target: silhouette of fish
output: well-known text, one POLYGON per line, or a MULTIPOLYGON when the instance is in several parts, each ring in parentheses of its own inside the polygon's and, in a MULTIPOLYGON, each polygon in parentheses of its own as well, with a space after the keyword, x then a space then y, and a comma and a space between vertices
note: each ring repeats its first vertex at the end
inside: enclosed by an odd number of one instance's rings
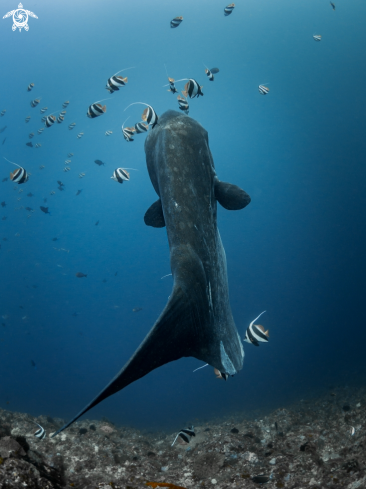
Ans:
POLYGON ((49 210, 48 212, 48 207, 40 206, 41 211, 45 213, 46 214, 50 214, 49 210))
POLYGON ((213 159, 209 148, 207 131, 194 119, 175 111, 168 111, 159 118, 159 122, 146 138, 145 149, 148 172, 153 186, 159 198, 146 212, 144 220, 148 226, 159 227, 166 226, 170 251, 171 270, 174 281, 173 289, 167 304, 155 324, 136 351, 110 383, 81 411, 70 421, 57 431, 53 436, 61 432, 97 404, 161 366, 184 357, 194 357, 210 365, 226 375, 234 375, 242 368, 244 356, 243 346, 235 325, 230 306, 225 253, 217 226, 217 201, 228 210, 242 209, 251 202, 249 195, 237 186, 219 180, 215 171, 213 159))
POLYGON ((106 164, 102 162, 102 161, 98 159, 94 161, 98 166, 101 166, 106 164))

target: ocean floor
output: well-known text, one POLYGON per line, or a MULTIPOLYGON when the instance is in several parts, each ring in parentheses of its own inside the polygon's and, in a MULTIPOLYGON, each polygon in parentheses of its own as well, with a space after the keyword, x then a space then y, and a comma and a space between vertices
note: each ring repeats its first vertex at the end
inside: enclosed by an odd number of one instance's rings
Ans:
POLYGON ((366 389, 336 388, 318 399, 305 399, 262 416, 243 413, 200 423, 194 427, 196 435, 189 444, 172 443, 179 430, 188 426, 179 426, 176 433, 150 432, 115 425, 109 421, 81 420, 52 440, 49 436, 64 424, 64 420, 47 416, 32 417, 28 414, 12 412, 0 409, 0 489, 20 488, 41 489, 72 487, 77 489, 112 488, 134 489, 150 487, 211 488, 217 489, 266 487, 271 488, 329 488, 366 489, 366 389), (38 428, 31 421, 39 423, 46 431, 47 437, 41 441, 33 435, 38 428))

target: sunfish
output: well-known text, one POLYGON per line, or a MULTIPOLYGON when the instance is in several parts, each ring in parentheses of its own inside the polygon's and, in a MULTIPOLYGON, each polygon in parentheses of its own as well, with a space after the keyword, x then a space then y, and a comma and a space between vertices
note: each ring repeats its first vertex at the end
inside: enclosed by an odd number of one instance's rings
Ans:
POLYGON ((168 111, 159 118, 158 123, 146 138, 145 147, 147 167, 152 184, 159 198, 147 211, 144 217, 145 224, 158 228, 166 226, 170 250, 171 271, 174 282, 173 289, 166 306, 150 331, 138 348, 122 369, 100 394, 69 422, 55 432, 53 437, 69 426, 85 413, 105 399, 161 366, 184 357, 194 357, 229 375, 234 375, 242 368, 244 356, 243 347, 232 316, 229 299, 226 258, 217 225, 217 201, 228 210, 242 209, 250 203, 250 197, 245 191, 234 185, 220 181, 216 174, 213 159, 209 148, 207 131, 194 119, 175 111, 168 111))

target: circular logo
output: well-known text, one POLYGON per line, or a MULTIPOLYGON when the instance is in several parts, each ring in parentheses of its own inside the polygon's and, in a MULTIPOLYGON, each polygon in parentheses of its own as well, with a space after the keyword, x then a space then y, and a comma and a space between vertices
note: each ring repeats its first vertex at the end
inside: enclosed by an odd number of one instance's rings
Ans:
POLYGON ((13 15, 13 20, 14 24, 13 26, 14 30, 18 27, 20 30, 26 26, 28 21, 28 15, 26 11, 22 9, 16 9, 13 15))

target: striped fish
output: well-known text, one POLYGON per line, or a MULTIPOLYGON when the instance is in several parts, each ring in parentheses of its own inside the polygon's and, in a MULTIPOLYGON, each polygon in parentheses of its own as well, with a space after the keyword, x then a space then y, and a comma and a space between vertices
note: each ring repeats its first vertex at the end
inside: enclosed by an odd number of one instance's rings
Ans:
POLYGON ((313 35, 313 39, 318 42, 321 41, 322 36, 320 35, 313 35))
POLYGON ((185 97, 189 96, 191 98, 200 97, 198 96, 203 96, 202 90, 203 86, 200 86, 197 81, 193 79, 189 79, 184 88, 184 91, 182 92, 185 97))
POLYGON ((124 138, 127 142, 134 141, 133 136, 135 133, 135 128, 133 127, 126 127, 125 129, 122 125, 122 131, 124 138))
POLYGON ((235 4, 233 3, 225 7, 224 11, 224 15, 226 16, 230 15, 235 7, 235 4))
POLYGON ((40 109, 40 113, 42 114, 46 112, 48 109, 48 107, 43 107, 45 108, 40 109))
POLYGON ((75 122, 71 123, 68 127, 70 131, 71 130, 76 126, 76 123, 75 122))
POLYGON ((183 18, 182 16, 178 16, 171 20, 170 25, 171 28, 176 28, 180 25, 183 20, 183 18))
POLYGON ((32 90, 34 86, 34 83, 30 83, 28 87, 27 86, 27 90, 28 92, 32 90))
POLYGON ((130 175, 125 169, 121 168, 117 168, 113 173, 112 177, 110 178, 112 179, 119 183, 123 184, 123 181, 129 181, 130 179, 130 175))
POLYGON ((259 85, 258 89, 261 94, 266 95, 268 92, 269 94, 269 88, 263 85, 259 85))
POLYGON ((42 134, 42 133, 44 130, 44 128, 40 128, 37 132, 39 133, 37 134, 42 134))
POLYGON ((25 119, 25 122, 28 123, 30 121, 31 117, 29 116, 28 115, 25 119))
POLYGON ((45 122, 45 126, 48 128, 52 126, 56 121, 56 117, 53 115, 51 115, 47 117, 45 122))
POLYGON ((141 118, 150 125, 151 125, 153 129, 157 123, 158 119, 158 117, 155 111, 152 107, 148 105, 146 109, 144 110, 142 115, 141 118))
POLYGON ((42 146, 41 143, 36 143, 35 147, 38 148, 40 148, 42 146))
POLYGON ((32 139, 34 137, 34 133, 33 132, 29 134, 29 138, 32 139))
POLYGON ((105 133, 106 136, 108 136, 112 135, 113 132, 111 130, 107 130, 105 133))
POLYGON ((60 115, 65 116, 65 115, 67 111, 65 110, 61 112, 60 115))
POLYGON ((90 105, 87 112, 87 116, 90 118, 95 118, 100 116, 104 114, 106 111, 107 110, 106 105, 103 106, 99 103, 97 102, 90 105))
POLYGON ((254 323, 262 314, 266 312, 267 311, 263 311, 259 316, 252 321, 246 331, 244 341, 254 344, 255 346, 259 346, 259 342, 265 342, 265 343, 269 341, 269 330, 265 331, 264 327, 260 325, 254 325, 254 323))
POLYGON ((68 153, 67 157, 69 158, 75 155, 72 153, 68 153))
POLYGON ((77 137, 79 139, 83 137, 84 133, 82 132, 78 134, 77 137))
POLYGON ((25 169, 21 167, 18 167, 14 172, 10 172, 10 177, 11 181, 15 183, 22 184, 26 182, 29 178, 29 177, 25 169))
POLYGON ((64 116, 61 114, 60 114, 57 119, 57 123, 62 123, 64 120, 64 116))
POLYGON ((80 173, 79 176, 79 178, 83 178, 85 175, 85 173, 80 173))
POLYGON ((194 427, 192 426, 186 429, 182 429, 176 436, 171 446, 173 446, 178 438, 179 436, 179 440, 181 444, 189 444, 190 441, 192 437, 195 437, 195 434, 194 427))
POLYGON ((70 167, 64 167, 64 172, 66 172, 70 171, 70 167))
POLYGON ((107 83, 105 88, 111 93, 115 91, 119 91, 119 88, 125 86, 128 81, 128 77, 123 78, 122 76, 118 76, 114 75, 108 79, 107 83))
POLYGON ((70 164, 71 162, 71 160, 65 160, 65 164, 70 164))
POLYGON ((2 112, 0 114, 0 116, 4 116, 6 112, 6 109, 2 110, 2 112))
POLYGON ((34 100, 30 102, 31 107, 34 108, 40 103, 40 99, 34 99, 34 100))
POLYGON ((170 88, 167 90, 172 92, 172 94, 178 93, 178 92, 175 86, 175 80, 172 78, 168 77, 169 84, 170 88))
POLYGON ((205 72, 210 81, 214 81, 214 75, 212 73, 209 69, 205 69, 205 72))
POLYGON ((44 428, 42 426, 35 422, 35 423, 39 428, 33 435, 41 440, 43 440, 46 436, 46 432, 44 428))
POLYGON ((186 98, 184 98, 179 95, 178 95, 177 99, 178 101, 179 109, 183 111, 188 115, 189 113, 189 104, 186 98))
POLYGON ((148 124, 146 124, 142 122, 139 122, 134 125, 135 130, 136 134, 138 134, 142 133, 147 132, 149 127, 148 124))
POLYGON ((214 372, 216 376, 216 378, 225 380, 226 381, 228 379, 229 375, 225 373, 218 370, 219 369, 214 368, 214 372))
POLYGON ((69 101, 65 101, 62 105, 63 108, 67 108, 68 104, 69 106, 69 101))

